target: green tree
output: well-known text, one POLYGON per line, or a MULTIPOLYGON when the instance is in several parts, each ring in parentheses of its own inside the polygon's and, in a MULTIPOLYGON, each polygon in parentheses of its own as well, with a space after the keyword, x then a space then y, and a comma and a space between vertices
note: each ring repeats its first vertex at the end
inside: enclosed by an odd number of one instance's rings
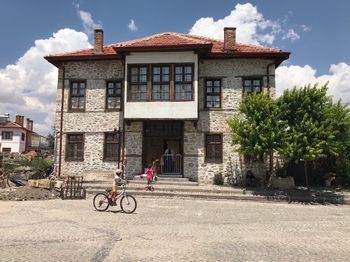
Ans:
POLYGON ((232 135, 233 143, 239 145, 239 152, 245 155, 253 157, 260 161, 265 161, 281 143, 281 140, 283 136, 283 123, 277 119, 278 110, 276 102, 267 94, 262 93, 258 94, 253 94, 245 95, 240 103, 239 114, 228 120, 228 123, 232 131, 232 135))
POLYGON ((347 118, 349 113, 340 103, 333 105, 331 97, 327 96, 327 84, 319 88, 315 85, 313 86, 309 85, 299 89, 295 88, 291 90, 286 90, 281 97, 277 100, 277 104, 279 111, 278 118, 282 121, 287 124, 287 131, 283 139, 285 145, 279 149, 279 153, 287 160, 303 160, 305 165, 305 175, 306 185, 308 185, 307 163, 314 160, 325 157, 329 155, 335 156, 339 156, 344 149, 344 142, 348 139, 348 135, 345 129, 349 127, 347 118))
POLYGON ((55 130, 53 126, 52 128, 52 133, 49 133, 47 137, 48 141, 48 145, 49 149, 52 149, 53 151, 55 144, 55 130))

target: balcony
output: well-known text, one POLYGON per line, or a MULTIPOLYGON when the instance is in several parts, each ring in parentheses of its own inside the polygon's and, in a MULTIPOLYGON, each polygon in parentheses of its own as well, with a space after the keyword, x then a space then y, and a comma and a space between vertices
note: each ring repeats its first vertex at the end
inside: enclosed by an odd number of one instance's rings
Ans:
POLYGON ((125 68, 126 73, 124 107, 125 111, 124 116, 125 119, 198 119, 198 86, 197 63, 197 55, 192 52, 160 53, 152 52, 154 53, 135 53, 127 56, 125 68))

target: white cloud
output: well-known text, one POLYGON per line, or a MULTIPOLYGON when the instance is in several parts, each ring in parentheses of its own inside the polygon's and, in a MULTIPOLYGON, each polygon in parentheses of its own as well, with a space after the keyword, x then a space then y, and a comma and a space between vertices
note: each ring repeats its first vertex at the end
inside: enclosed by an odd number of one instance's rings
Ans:
POLYGON ((312 30, 310 29, 312 28, 306 25, 301 25, 301 27, 304 33, 305 32, 312 30))
POLYGON ((228 16, 215 21, 213 17, 203 17, 197 20, 190 30, 189 34, 199 35, 219 39, 223 39, 223 27, 237 27, 237 41, 242 43, 257 44, 266 44, 270 45, 279 37, 288 36, 283 39, 297 40, 300 36, 292 29, 286 30, 286 16, 282 22, 278 20, 274 21, 267 19, 258 11, 257 7, 249 3, 244 4, 237 4, 228 16))
POLYGON ((43 134, 50 132, 54 121, 54 115, 57 84, 57 68, 50 64, 43 58, 45 55, 58 53, 91 47, 86 34, 75 30, 66 28, 67 29, 61 29, 55 33, 50 38, 36 40, 33 46, 29 48, 23 56, 14 64, 8 65, 4 68, 0 68, 0 113, 9 112, 13 118, 18 113, 34 120, 34 129, 43 134))
POLYGON ((133 31, 133 32, 138 30, 138 27, 136 25, 134 20, 132 19, 131 19, 129 24, 128 25, 129 30, 133 31))
POLYGON ((93 33, 94 29, 102 29, 102 23, 99 21, 97 24, 92 17, 91 13, 88 12, 80 9, 80 5, 76 3, 75 7, 78 14, 83 24, 84 32, 89 35, 93 33))
POLYGON ((292 42, 298 39, 300 39, 300 35, 295 32, 294 29, 290 29, 287 31, 288 32, 284 34, 282 38, 283 40, 288 39, 290 39, 292 42))
POLYGON ((276 71, 276 79, 277 95, 282 94, 285 89, 289 89, 295 86, 302 87, 308 84, 314 84, 318 82, 319 86, 329 82, 328 86, 329 88, 329 94, 332 95, 335 101, 342 99, 342 103, 350 103, 350 65, 342 62, 343 63, 334 64, 330 65, 329 74, 318 76, 316 75, 317 71, 308 65, 303 66, 297 66, 293 65, 289 66, 280 66, 276 71))

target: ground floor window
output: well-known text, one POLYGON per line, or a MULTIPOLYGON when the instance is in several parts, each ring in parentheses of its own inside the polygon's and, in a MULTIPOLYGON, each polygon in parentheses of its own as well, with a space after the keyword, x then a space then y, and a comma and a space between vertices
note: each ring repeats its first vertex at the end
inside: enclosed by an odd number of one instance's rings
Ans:
POLYGON ((84 159, 84 135, 82 134, 67 134, 66 153, 66 160, 69 161, 83 161, 84 159))
POLYGON ((117 132, 113 132, 111 133, 105 133, 104 146, 104 160, 107 161, 119 161, 120 157, 120 134, 117 132))
POLYGON ((205 161, 211 163, 221 163, 222 161, 222 155, 223 147, 222 138, 222 134, 206 134, 205 139, 205 161))
POLYGON ((11 152, 11 148, 4 148, 6 147, 2 148, 2 152, 6 153, 10 153, 11 152))

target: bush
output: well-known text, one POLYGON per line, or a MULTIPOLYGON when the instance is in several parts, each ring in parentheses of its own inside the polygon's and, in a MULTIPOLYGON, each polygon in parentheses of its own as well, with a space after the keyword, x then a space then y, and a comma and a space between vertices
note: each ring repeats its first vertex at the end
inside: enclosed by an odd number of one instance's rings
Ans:
POLYGON ((223 185, 224 183, 224 178, 222 174, 220 173, 218 173, 214 175, 213 181, 214 185, 223 185))

